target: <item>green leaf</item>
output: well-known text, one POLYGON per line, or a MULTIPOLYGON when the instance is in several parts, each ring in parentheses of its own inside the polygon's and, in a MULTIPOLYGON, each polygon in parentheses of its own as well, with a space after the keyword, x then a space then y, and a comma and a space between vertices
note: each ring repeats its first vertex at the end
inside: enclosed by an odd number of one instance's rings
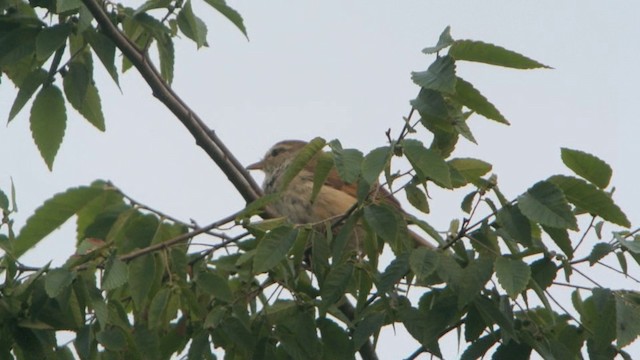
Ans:
POLYGON ((148 297, 156 276, 156 262, 153 254, 147 254, 134 259, 128 264, 129 282, 129 289, 133 302, 138 310, 142 310, 147 303, 148 297))
POLYGON ((379 292, 386 292, 390 291, 397 282, 409 272, 409 253, 404 253, 392 260, 390 264, 386 267, 384 271, 381 275, 378 287, 379 292))
POLYGON ((411 269, 417 277, 418 279, 422 280, 426 279, 437 270, 440 262, 440 257, 438 252, 432 250, 425 247, 418 247, 412 251, 409 260, 409 265, 411 269))
POLYGON ((66 269, 62 268, 56 268, 58 269, 53 269, 48 272, 45 278, 45 290, 47 294, 51 299, 56 297, 69 286, 71 285, 76 276, 76 274, 66 269))
POLYGON ((496 332, 497 333, 491 333, 482 337, 470 344, 461 356, 459 360, 475 360, 483 358, 484 354, 500 340, 500 335, 496 332))
POLYGON ((436 59, 429 67, 426 71, 418 72, 412 72, 411 76, 414 83, 426 89, 430 89, 450 94, 456 93, 456 81, 457 79, 455 73, 456 68, 454 59, 449 56, 444 56, 436 59))
POLYGON ((207 29, 205 23, 198 17, 194 13, 191 6, 191 1, 187 0, 183 5, 182 9, 177 16, 177 22, 181 32, 196 43, 198 48, 209 45, 206 43, 207 29))
POLYGON ((41 61, 48 59, 52 54, 64 45, 72 29, 68 23, 63 23, 61 24, 57 24, 43 29, 36 38, 36 58, 41 61))
POLYGON ((256 249, 256 253, 253 260, 254 272, 259 273, 266 272, 274 267, 283 260, 284 260, 288 252, 294 244, 298 231, 287 226, 282 226, 270 231, 260 240, 256 249))
POLYGON ((626 216, 618 206, 613 201, 609 195, 600 189, 593 185, 588 183, 584 180, 567 176, 557 175, 549 178, 549 181, 559 187, 564 193, 569 202, 573 203, 577 207, 590 213, 599 216, 605 220, 629 228, 631 224, 626 216))
POLYGON ((16 29, 8 32, 3 31, 3 35, 0 39, 0 68, 11 65, 16 65, 17 62, 28 56, 34 56, 36 50, 35 41, 40 31, 39 29, 31 27, 20 27, 16 29))
POLYGON ((636 236, 632 241, 627 240, 622 236, 618 233, 614 233, 614 239, 615 239, 620 243, 623 248, 629 251, 633 254, 637 254, 640 253, 640 237, 636 236))
POLYGON ((79 187, 69 189, 63 193, 56 194, 35 211, 33 215, 29 218, 16 239, 13 248, 13 255, 17 258, 33 247, 41 240, 64 223, 72 216, 81 210, 94 199, 104 193, 106 190, 100 187, 79 187))
POLYGON ((81 62, 77 61, 70 64, 68 73, 65 75, 63 83, 66 96, 71 105, 93 125, 101 131, 105 130, 104 116, 103 116, 99 94, 97 89, 93 83, 90 67, 81 62))
POLYGON ((513 240, 526 246, 532 246, 532 234, 531 236, 532 229, 529 220, 521 212, 518 207, 512 205, 508 205, 499 210, 496 217, 497 220, 500 225, 513 240))
POLYGON ((0 209, 1 209, 8 212, 9 210, 9 200, 6 194, 1 190, 0 191, 0 209))
POLYGON ((569 259, 572 259, 574 255, 573 246, 572 248, 571 240, 568 233, 566 229, 555 228, 546 226, 542 226, 543 230, 547 233, 556 244, 565 254, 569 259))
POLYGON ((565 148, 561 148, 561 157, 564 164, 576 174, 603 189, 607 187, 612 175, 612 169, 607 163, 597 157, 582 151, 565 148))
POLYGON ((378 177, 386 167, 391 157, 391 150, 389 146, 383 146, 375 149, 365 156, 362 162, 362 167, 361 171, 363 179, 369 184, 374 184, 378 181, 378 177))
POLYGON ((381 238, 390 243, 393 243, 398 237, 400 233, 400 227, 404 225, 398 223, 398 218, 394 213, 394 212, 389 206, 373 204, 364 208, 364 218, 367 223, 381 238))
POLYGON ((591 331, 591 343, 589 347, 589 353, 601 353, 606 352, 611 347, 611 343, 616 337, 616 302, 613 294, 610 289, 594 288, 591 297, 585 300, 582 306, 581 321, 587 329, 591 331))
POLYGON ((311 199, 312 202, 315 202, 317 196, 324 185, 330 173, 334 166, 333 158, 330 154, 324 153, 320 153, 317 157, 316 167, 315 167, 312 192, 311 199))
POLYGON ((492 168, 492 165, 488 163, 478 159, 470 158, 455 158, 447 161, 448 165, 456 170, 469 182, 473 182, 489 172, 492 168))
POLYGON ((170 289, 165 287, 158 291, 152 300, 149 307, 148 316, 149 328, 152 329, 160 327, 164 324, 165 313, 168 306, 169 300, 171 294, 170 289))
POLYGON ((466 40, 457 40, 451 46, 449 50, 449 55, 457 60, 462 60, 478 62, 494 65, 519 69, 550 68, 547 66, 520 54, 495 45, 478 41, 466 40))
POLYGON ((459 102, 471 110, 487 118, 504 124, 509 125, 508 121, 493 104, 476 89, 474 88, 472 84, 459 77, 456 79, 456 89, 454 97, 459 102))
POLYGON ((175 55, 174 45, 171 37, 167 34, 163 34, 163 36, 158 36, 156 39, 156 45, 158 50, 160 62, 160 70, 162 78, 169 84, 173 83, 172 82, 174 73, 175 55))
POLYGON ((531 264, 531 277, 538 285, 543 291, 550 286, 551 286, 557 275, 558 268, 554 262, 546 257, 544 257, 536 261, 531 264))
POLYGON ((96 334, 96 340, 106 349, 116 352, 124 349, 127 343, 127 339, 120 328, 112 326, 101 331, 96 334))
POLYGON ((378 334, 381 328, 384 324, 385 314, 381 312, 373 312, 368 314, 360 321, 355 325, 355 329, 353 332, 353 340, 355 349, 360 349, 365 343, 372 335, 378 334))
POLYGON ((403 140, 402 144, 404 153, 411 164, 418 173, 422 179, 431 179, 439 185, 448 188, 452 187, 450 170, 448 165, 443 158, 439 155, 437 151, 425 148, 420 141, 412 140, 403 140))
POLYGON ((421 211, 428 214, 430 210, 428 202, 427 197, 424 192, 418 188, 418 187, 411 183, 410 183, 405 186, 405 191, 407 199, 412 206, 421 211))
POLYGON ((63 139, 65 131, 67 118, 63 95, 59 88, 54 85, 50 85, 41 89, 34 100, 31 110, 30 120, 32 136, 37 147, 42 157, 50 170, 52 170, 54 160, 63 139))
POLYGON ((212 295, 216 298, 229 303, 233 300, 233 297, 231 289, 229 285, 229 280, 225 278, 216 272, 212 271, 204 271, 199 273, 196 283, 199 288, 204 292, 212 295))
POLYGON ((540 181, 533 186, 522 195, 518 197, 518 206, 522 213, 531 220, 547 226, 559 228, 567 228, 577 230, 577 222, 563 193, 557 186, 550 182, 546 181, 540 181))
POLYGON ((495 262, 495 271, 498 281, 512 299, 515 299, 526 289, 531 277, 531 269, 524 261, 517 259, 511 259, 500 255, 495 262))
POLYGON ((348 333, 332 320, 325 318, 321 318, 317 320, 317 326, 320 331, 324 346, 323 354, 325 359, 348 360, 354 360, 355 358, 353 352, 353 344, 348 333))
POLYGON ((454 41, 450 33, 450 26, 447 26, 441 34, 437 43, 435 47, 427 47, 421 51, 426 54, 431 54, 436 53, 447 47, 451 45, 454 41))
POLYGON ((329 145, 331 146, 336 169, 341 179, 347 183, 355 183, 360 175, 363 159, 363 153, 356 149, 343 149, 332 141, 329 145))
POLYGON ((410 104, 418 111, 422 118, 427 118, 431 117, 439 119, 444 119, 448 117, 448 112, 447 105, 441 93, 437 91, 429 89, 421 88, 417 98, 410 101, 410 104))
POLYGON ((588 258, 589 260, 590 265, 592 266, 607 255, 615 250, 615 249, 611 244, 605 243, 598 243, 593 247, 591 252, 588 258))
POLYGON ((11 108, 9 115, 8 122, 14 119, 14 118, 43 83, 47 79, 48 75, 46 71, 40 68, 38 68, 32 72, 25 78, 20 86, 18 93, 11 108))
POLYGON ((282 176, 281 185, 279 190, 282 191, 288 187, 290 183, 299 173, 322 149, 326 144, 324 139, 317 137, 312 140, 301 149, 297 153, 295 157, 287 167, 286 171, 282 176))
POLYGON ((227 5, 225 0, 205 0, 206 2, 224 16, 230 21, 249 39, 241 15, 235 10, 227 5))
POLYGON ((127 283, 129 277, 127 264, 120 260, 114 258, 111 262, 107 264, 103 278, 102 283, 102 289, 107 290, 113 290, 127 283))
POLYGON ((81 0, 55 0, 56 2, 56 13, 60 14, 66 12, 76 10, 80 7, 81 3, 81 0))
POLYGON ((85 36, 97 56, 109 74, 117 85, 119 86, 118 72, 115 63, 115 44, 109 38, 99 31, 88 31, 85 36))
POLYGON ((488 258, 480 258, 471 262, 467 267, 463 269, 460 278, 452 279, 452 283, 457 290, 458 288, 458 308, 462 308, 467 304, 473 301, 484 287, 485 284, 490 280, 493 273, 493 261, 488 258))
POLYGON ((615 292, 616 308, 616 323, 617 347, 622 348, 632 343, 640 334, 640 296, 637 292, 623 291, 615 292))
POLYGON ((349 283, 353 274, 353 264, 349 262, 345 262, 331 267, 331 268, 320 288, 320 295, 322 299, 322 304, 321 309, 326 310, 343 296, 349 283))

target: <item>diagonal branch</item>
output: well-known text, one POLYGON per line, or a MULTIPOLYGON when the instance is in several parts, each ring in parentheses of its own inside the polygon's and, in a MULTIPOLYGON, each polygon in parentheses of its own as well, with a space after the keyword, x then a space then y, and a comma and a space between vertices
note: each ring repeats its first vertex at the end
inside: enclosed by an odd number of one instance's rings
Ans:
POLYGON ((197 144, 210 156, 248 203, 257 199, 261 195, 261 190, 246 170, 212 130, 208 128, 202 120, 168 85, 144 52, 138 49, 111 21, 108 14, 97 0, 81 0, 88 9, 105 33, 124 55, 137 69, 152 90, 154 96, 164 104, 182 123, 189 131, 195 139, 197 144))

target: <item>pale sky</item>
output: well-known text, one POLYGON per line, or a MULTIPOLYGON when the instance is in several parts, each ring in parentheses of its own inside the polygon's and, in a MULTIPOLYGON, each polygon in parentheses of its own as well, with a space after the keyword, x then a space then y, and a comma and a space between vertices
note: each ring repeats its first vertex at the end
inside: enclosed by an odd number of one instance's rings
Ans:
MULTIPOLYGON (((536 182, 558 172, 569 174, 560 161, 561 146, 587 151, 607 161, 614 168, 615 199, 634 225, 640 224, 640 191, 637 185, 640 124, 637 113, 640 53, 640 2, 557 1, 468 1, 363 1, 283 2, 229 1, 243 15, 249 35, 249 43, 236 28, 204 4, 194 3, 196 13, 207 23, 209 48, 197 49, 187 38, 177 41, 174 89, 208 124, 245 165, 257 161, 272 144, 283 139, 339 138, 344 145, 367 151, 384 144, 388 127, 396 136, 419 88, 410 80, 410 71, 422 71, 434 60, 420 51, 435 44, 441 31, 450 24, 453 38, 481 40, 517 51, 554 68, 550 70, 513 70, 478 64, 458 64, 458 75, 471 82, 502 111, 512 125, 508 127, 476 116, 469 124, 479 146, 461 140, 454 156, 479 158, 492 163, 502 191, 512 199, 536 182)), ((205 225, 244 207, 242 198, 169 111, 156 100, 134 70, 120 77, 122 94, 96 59, 95 79, 101 94, 108 132, 99 133, 68 106, 69 119, 65 139, 55 161, 53 173, 48 171, 31 139, 28 123, 28 105, 10 125, 0 130, 0 150, 4 155, 0 178, 0 187, 7 193, 11 176, 15 183, 20 213, 14 217, 19 228, 38 205, 55 193, 99 179, 111 180, 133 198, 186 221, 193 219, 205 225)), ((60 264, 73 253, 74 224, 68 224, 22 258, 26 265, 60 264)), ((424 219, 444 231, 451 219, 463 217, 458 204, 469 189, 452 193, 434 190, 430 204, 433 212, 424 219)), ((418 346, 399 325, 397 335, 388 331, 379 347, 381 359, 409 356, 418 346)), ((16 93, 7 80, 0 85, 0 117, 6 119, 16 93)), ((455 340, 445 349, 446 359, 459 357, 455 340)), ((428 144, 429 134, 423 131, 417 136, 428 144)), ((604 282, 613 289, 623 285, 604 282)))

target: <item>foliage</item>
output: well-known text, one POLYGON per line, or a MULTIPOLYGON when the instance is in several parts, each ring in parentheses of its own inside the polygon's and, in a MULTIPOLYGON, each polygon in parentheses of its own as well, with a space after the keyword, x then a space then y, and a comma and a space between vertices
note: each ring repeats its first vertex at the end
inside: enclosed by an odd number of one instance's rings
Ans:
MULTIPOLYGON (((447 27, 436 45, 423 51, 437 56, 426 70, 411 73, 419 90, 399 137, 365 155, 356 149, 343 149, 339 142, 315 139, 289 170, 291 178, 327 145, 332 150, 319 161, 324 171, 316 174, 314 195, 333 165, 344 181, 359 183, 358 203, 337 229, 292 225, 284 219, 254 219, 274 197, 261 198, 242 212, 203 228, 195 228, 136 202, 111 184, 99 181, 55 195, 39 207, 16 236, 11 218, 16 209, 15 191, 0 191, 2 267, 4 282, 0 287, 0 358, 165 359, 182 352, 190 359, 214 359, 214 348, 222 348, 227 359, 353 359, 358 350, 363 358, 375 358, 368 350, 384 327, 402 324, 417 342, 418 351, 441 356, 439 339, 454 331, 464 335, 463 359, 477 359, 492 351, 495 359, 528 358, 533 351, 545 358, 576 359, 586 352, 591 358, 630 357, 622 350, 640 335, 640 295, 635 291, 577 287, 571 296, 573 312, 559 306, 549 292, 562 272, 569 287, 582 264, 597 265, 605 256, 618 259, 621 273, 627 276, 628 260, 640 262, 640 235, 612 198, 611 169, 602 159, 578 150, 562 149, 562 161, 576 175, 557 175, 535 182, 518 196, 509 199, 501 193, 488 161, 471 158, 450 158, 460 137, 476 143, 467 121, 474 114, 507 125, 509 120, 476 88, 457 74, 456 63, 470 61, 517 69, 546 68, 541 63, 504 48, 479 41, 453 39, 447 27), (462 220, 454 219, 448 231, 438 231, 419 217, 409 217, 392 207, 374 203, 367 195, 382 174, 388 188, 405 193, 410 203, 424 213, 437 211, 427 196, 429 187, 470 191, 461 203, 462 220), (31 268, 20 263, 18 258, 75 215, 77 226, 77 250, 61 268, 31 268), (587 257, 573 258, 586 237, 594 235, 601 240, 603 225, 617 226, 610 240, 597 242, 587 257), (413 248, 406 225, 413 222, 432 238, 437 249, 413 248), (346 240, 358 225, 367 230, 362 253, 346 250, 346 240), (221 239, 218 244, 198 248, 189 240, 207 235, 221 239), (247 231, 235 236, 216 229, 233 220, 247 231), (65 329, 76 334, 72 344, 58 345, 57 334, 65 329), (405 156, 412 168, 397 172, 393 160, 405 156), (388 265, 380 255, 388 247, 395 256, 388 265)), ((106 128, 99 95, 93 76, 95 55, 118 85, 115 35, 96 23, 93 1, 0 1, 0 70, 19 88, 8 118, 10 122, 33 97, 30 119, 33 139, 48 167, 52 168, 66 125, 68 103, 100 131, 106 128)), ((156 44, 160 74, 168 84, 173 79, 174 39, 180 32, 199 46, 207 46, 205 24, 193 11, 191 1, 149 0, 137 9, 114 3, 101 10, 148 60, 147 49, 156 44)), ((241 16, 222 0, 205 1, 247 35, 241 16)), ((125 55, 119 70, 125 71, 138 63, 125 55)))

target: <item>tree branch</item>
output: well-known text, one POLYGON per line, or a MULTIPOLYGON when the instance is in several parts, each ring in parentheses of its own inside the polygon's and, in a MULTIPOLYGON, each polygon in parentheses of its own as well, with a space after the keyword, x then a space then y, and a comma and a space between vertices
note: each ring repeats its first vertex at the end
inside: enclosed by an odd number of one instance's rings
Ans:
POLYGON ((86 6, 105 33, 114 43, 122 53, 137 69, 152 90, 154 96, 160 100, 182 123, 189 131, 195 139, 197 144, 210 156, 244 198, 247 203, 255 200, 261 195, 261 190, 243 166, 233 155, 212 130, 208 128, 202 120, 170 87, 163 79, 158 71, 148 58, 146 54, 137 48, 111 21, 108 15, 100 4, 95 0, 82 0, 82 3, 86 6))

